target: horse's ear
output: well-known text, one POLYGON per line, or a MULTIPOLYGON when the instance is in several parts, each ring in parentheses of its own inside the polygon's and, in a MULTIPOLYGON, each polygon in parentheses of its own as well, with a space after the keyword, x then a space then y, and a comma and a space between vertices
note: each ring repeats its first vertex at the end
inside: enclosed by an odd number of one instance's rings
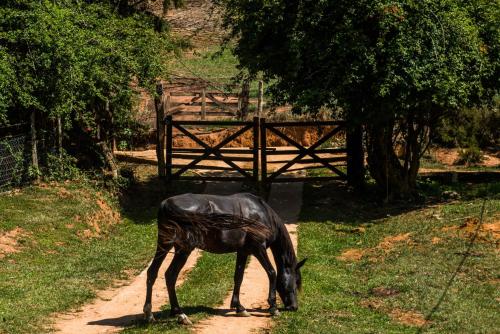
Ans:
POLYGON ((296 269, 297 270, 298 270, 304 265, 307 260, 307 258, 304 259, 298 263, 297 262, 296 269))

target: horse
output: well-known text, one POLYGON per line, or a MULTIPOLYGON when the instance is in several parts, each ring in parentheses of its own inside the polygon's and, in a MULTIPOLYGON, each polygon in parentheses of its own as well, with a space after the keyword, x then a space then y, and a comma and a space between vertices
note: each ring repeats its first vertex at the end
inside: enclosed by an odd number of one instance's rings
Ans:
POLYGON ((302 285, 300 269, 307 259, 298 262, 289 234, 282 220, 270 206, 259 197, 248 193, 239 193, 228 196, 202 194, 184 194, 168 198, 161 203, 158 213, 158 236, 156 253, 147 271, 146 299, 143 309, 147 322, 155 321, 152 311, 151 299, 153 285, 157 277, 159 269, 168 252, 175 248, 174 257, 165 274, 168 294, 171 307, 170 315, 176 317, 180 324, 188 325, 192 324, 179 305, 176 294, 175 286, 178 275, 192 251, 196 248, 213 253, 237 253, 234 277, 234 287, 230 307, 235 310, 237 316, 251 316, 240 302, 239 295, 247 260, 250 255, 255 256, 264 269, 269 279, 268 310, 273 317, 279 315, 276 300, 276 290, 284 305, 285 311, 296 311, 298 307, 297 295, 302 285), (276 272, 267 254, 267 248, 271 249, 277 268, 276 272))

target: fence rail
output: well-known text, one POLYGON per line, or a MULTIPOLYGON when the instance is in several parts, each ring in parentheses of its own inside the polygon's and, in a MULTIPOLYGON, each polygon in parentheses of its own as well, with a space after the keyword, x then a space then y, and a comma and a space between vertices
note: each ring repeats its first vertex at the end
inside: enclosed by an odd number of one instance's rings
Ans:
POLYGON ((258 141, 259 119, 255 118, 251 121, 187 121, 173 120, 171 115, 166 116, 166 152, 165 163, 167 180, 182 179, 209 180, 244 180, 254 182, 258 182, 259 173, 258 169, 259 157, 258 141), (214 146, 209 145, 199 138, 191 131, 186 127, 191 125, 216 126, 224 126, 237 130, 214 146), (173 129, 178 130, 202 148, 177 148, 173 146, 173 129), (248 149, 237 149, 235 150, 225 147, 247 132, 252 133, 253 139, 253 146, 248 149), (184 175, 186 172, 194 170, 221 172, 233 172, 228 175, 184 175), (201 164, 207 161, 223 161, 228 166, 209 165, 201 164), (172 159, 179 159, 192 160, 184 164, 178 163, 174 164, 172 159), (251 163, 251 166, 239 166, 237 162, 251 163))
POLYGON ((325 147, 335 137, 342 133, 346 134, 346 125, 345 121, 268 122, 263 118, 256 117, 251 121, 192 121, 173 120, 170 114, 165 119, 166 131, 166 154, 157 160, 165 160, 165 175, 168 181, 181 179, 208 180, 243 180, 263 184, 304 180, 323 180, 330 179, 347 180, 347 173, 344 168, 348 163, 348 151, 346 147, 325 147), (205 127, 220 126, 235 130, 217 145, 208 145, 193 131, 187 126, 205 127), (313 144, 306 146, 300 143, 284 130, 288 128, 309 127, 322 128, 321 134, 313 144), (285 173, 316 168, 325 168, 331 172, 331 176, 323 177, 289 177, 285 173), (174 129, 190 139, 199 147, 190 148, 180 147, 174 147, 173 143, 174 129), (226 147, 248 132, 251 136, 252 145, 247 148, 240 147, 234 148, 226 147), (282 150, 275 147, 268 147, 268 140, 270 136, 277 137, 292 147, 282 150), (270 170, 269 165, 281 164, 276 170, 270 170), (213 164, 213 162, 224 162, 226 165, 213 164))

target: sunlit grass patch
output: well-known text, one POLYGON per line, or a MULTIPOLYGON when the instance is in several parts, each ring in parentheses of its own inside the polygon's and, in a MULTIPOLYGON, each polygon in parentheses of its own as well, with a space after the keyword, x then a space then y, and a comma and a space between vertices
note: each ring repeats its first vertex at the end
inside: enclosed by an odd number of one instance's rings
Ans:
POLYGON ((432 333, 467 332, 491 332, 497 329, 500 297, 498 286, 500 262, 498 258, 498 240, 487 230, 476 239, 471 252, 466 255, 471 238, 467 223, 472 217, 479 218, 484 199, 476 197, 478 193, 491 197, 486 203, 484 224, 491 224, 499 220, 500 202, 491 191, 494 187, 488 187, 482 192, 471 185, 467 191, 462 189, 462 200, 435 204, 396 204, 390 207, 378 207, 376 198, 365 196, 357 199, 340 187, 324 185, 306 185, 302 215, 302 222, 299 226, 299 257, 309 257, 303 272, 304 290, 299 301, 299 312, 286 314, 274 324, 273 333, 324 333, 328 332, 347 333, 414 333, 420 328, 432 333), (449 285, 450 280, 465 255, 466 261, 449 285), (442 302, 438 305, 439 299, 447 288, 442 302), (451 230, 445 230, 451 226, 455 227, 451 230))

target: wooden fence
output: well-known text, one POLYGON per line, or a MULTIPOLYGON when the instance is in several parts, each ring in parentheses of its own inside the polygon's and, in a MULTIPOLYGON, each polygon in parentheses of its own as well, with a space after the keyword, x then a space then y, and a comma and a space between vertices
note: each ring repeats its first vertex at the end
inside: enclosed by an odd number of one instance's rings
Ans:
POLYGON ((264 119, 261 119, 260 124, 261 145, 260 149, 261 153, 261 178, 263 183, 281 182, 285 182, 305 180, 347 179, 347 175, 339 168, 347 165, 347 151, 346 147, 336 148, 329 147, 325 148, 321 147, 336 135, 345 130, 345 121, 339 121, 277 122, 268 122, 264 119), (299 143, 289 135, 285 133, 284 129, 292 127, 313 127, 328 128, 318 140, 307 147, 299 143), (320 168, 326 168, 332 172, 332 176, 310 177, 312 176, 291 178, 282 175, 287 172, 318 168, 318 164, 320 168), (269 134, 273 134, 284 140, 292 148, 284 150, 268 150, 267 145, 269 134), (269 161, 268 156, 273 156, 279 158, 271 163, 278 164, 283 164, 278 169, 269 173, 268 170, 269 161), (288 157, 295 155, 290 161, 288 157), (284 160, 279 159, 284 156, 284 160))
POLYGON ((168 115, 165 122, 166 128, 165 165, 158 168, 164 168, 164 174, 168 181, 184 179, 197 180, 218 180, 235 181, 240 180, 264 184, 304 180, 328 180, 332 179, 347 180, 348 176, 345 166, 349 171, 349 161, 360 161, 355 159, 349 159, 349 153, 345 145, 341 147, 332 147, 328 146, 332 139, 342 132, 346 134, 346 125, 344 121, 284 122, 268 122, 263 118, 254 117, 253 121, 197 121, 173 120, 172 115, 168 115), (230 134, 218 144, 210 145, 205 142, 189 127, 223 127, 231 129, 230 134), (298 127, 309 127, 322 128, 321 134, 314 143, 306 146, 294 139, 284 130, 298 127), (289 177, 285 173, 299 170, 325 168, 331 172, 329 176, 305 177, 289 177), (174 130, 192 140, 197 147, 189 148, 174 146, 174 130), (240 137, 247 133, 251 133, 252 143, 251 147, 228 147, 240 137), (289 146, 285 149, 268 146, 268 140, 271 135, 280 138, 289 146), (274 164, 282 165, 274 170, 269 167, 274 164), (224 162, 224 166, 214 164, 209 162, 224 162))
POLYGON ((167 180, 182 179, 239 181, 244 180, 254 182, 258 182, 258 170, 259 154, 258 143, 259 119, 255 118, 251 121, 174 121, 170 114, 166 119, 166 174, 167 180), (223 126, 233 128, 239 129, 214 146, 209 145, 199 138, 185 126, 223 126), (178 148, 173 146, 173 130, 176 129, 198 144, 199 148, 178 148), (251 132, 253 140, 253 147, 234 149, 224 147, 247 132, 251 132), (213 173, 220 172, 227 174, 225 175, 183 175, 184 173, 194 170, 209 170, 213 173), (228 167, 223 167, 215 165, 205 165, 199 164, 208 161, 223 161, 228 167), (174 164, 172 159, 181 159, 191 161, 184 164, 174 164), (250 162, 252 166, 249 168, 239 166, 236 162, 250 162))
MULTIPOLYGON (((158 98, 162 103, 164 115, 171 115, 177 118, 196 120, 212 120, 227 117, 230 119, 246 119, 249 112, 250 94, 250 86, 248 81, 244 81, 242 84, 224 83, 203 80, 195 78, 176 78, 167 83, 159 83, 157 91, 158 98)), ((259 82, 259 95, 257 105, 257 110, 261 110, 263 103, 263 95, 262 82, 259 82)))

